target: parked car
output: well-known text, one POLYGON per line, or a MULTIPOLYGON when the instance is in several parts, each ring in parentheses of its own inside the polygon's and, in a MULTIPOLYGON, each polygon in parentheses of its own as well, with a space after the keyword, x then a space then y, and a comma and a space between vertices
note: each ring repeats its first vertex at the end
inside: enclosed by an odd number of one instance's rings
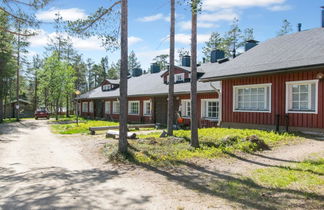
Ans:
POLYGON ((48 119, 50 118, 50 114, 48 110, 45 108, 40 108, 36 110, 34 116, 35 114, 35 118, 36 120, 40 118, 44 118, 48 119))

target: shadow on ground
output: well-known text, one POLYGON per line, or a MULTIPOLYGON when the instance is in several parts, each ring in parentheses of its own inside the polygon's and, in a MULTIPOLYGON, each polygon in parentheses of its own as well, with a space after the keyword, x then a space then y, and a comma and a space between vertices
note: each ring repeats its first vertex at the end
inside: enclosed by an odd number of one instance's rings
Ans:
POLYGON ((23 130, 23 129, 34 130, 40 127, 40 124, 33 120, 23 120, 19 122, 10 123, 0 124, 0 135, 11 134, 21 134, 25 133, 23 130))
MULTIPOLYGON (((301 209, 323 209, 324 205, 324 195, 300 190, 281 188, 266 187, 259 184, 250 178, 224 171, 220 171, 214 168, 198 165, 192 162, 182 161, 176 161, 177 167, 168 168, 156 167, 146 164, 136 162, 132 156, 128 158, 138 165, 165 177, 169 180, 189 189, 203 193, 210 196, 214 196, 225 199, 237 207, 242 208, 271 209, 292 209, 296 208, 301 209)), ((261 166, 268 167, 284 167, 277 165, 268 165, 261 162, 249 160, 234 154, 228 154, 240 161, 244 161, 261 166)), ((289 160, 285 160, 277 159, 277 161, 290 162, 289 160)), ((259 155, 263 158, 270 158, 265 156, 259 155)), ((309 171, 315 174, 318 174, 314 171, 309 171)), ((154 157, 149 158, 154 159, 154 157)))
POLYGON ((118 186, 111 186, 104 183, 115 178, 122 174, 116 171, 101 170, 95 169, 76 171, 69 171, 65 169, 53 167, 47 168, 39 168, 25 172, 19 173, 11 168, 0 167, 0 209, 45 209, 49 208, 54 209, 60 208, 67 209, 73 208, 78 209, 102 209, 106 206, 123 209, 135 204, 139 205, 150 202, 150 196, 133 197, 124 195, 128 190, 118 186), (124 196, 124 200, 120 198, 124 196))

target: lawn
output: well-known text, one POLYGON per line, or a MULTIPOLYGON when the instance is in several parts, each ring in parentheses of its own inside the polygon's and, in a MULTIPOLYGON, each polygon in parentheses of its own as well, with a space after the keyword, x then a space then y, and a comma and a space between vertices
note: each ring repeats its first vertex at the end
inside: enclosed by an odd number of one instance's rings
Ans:
POLYGON ((257 169, 252 172, 252 176, 255 181, 259 183, 268 187, 277 188, 289 188, 311 192, 317 192, 324 191, 324 158, 318 157, 312 159, 308 159, 304 161, 288 165, 289 166, 257 169))
POLYGON ((69 118, 61 118, 58 123, 60 124, 52 124, 51 126, 52 130, 54 133, 63 134, 82 134, 89 133, 89 127, 109 126, 116 126, 119 124, 116 122, 105 121, 93 120, 86 120, 81 118, 78 126, 75 122, 70 123, 71 119, 69 118))
MULTIPOLYGON (((135 162, 158 166, 176 164, 180 161, 195 158, 204 158, 211 159, 223 156, 227 153, 233 153, 237 151, 246 152, 253 152, 266 149, 289 141, 296 138, 293 135, 284 133, 285 134, 280 134, 273 132, 262 131, 258 130, 242 129, 212 128, 205 128, 203 129, 199 129, 199 134, 200 148, 196 149, 192 148, 189 144, 190 140, 190 131, 184 130, 179 130, 174 132, 175 137, 163 138, 159 138, 160 132, 156 132, 145 135, 139 135, 139 140, 133 141, 128 141, 130 142, 128 159, 135 162)), ((121 157, 116 153, 117 144, 107 144, 104 151, 111 160, 117 159, 119 161, 121 157)))

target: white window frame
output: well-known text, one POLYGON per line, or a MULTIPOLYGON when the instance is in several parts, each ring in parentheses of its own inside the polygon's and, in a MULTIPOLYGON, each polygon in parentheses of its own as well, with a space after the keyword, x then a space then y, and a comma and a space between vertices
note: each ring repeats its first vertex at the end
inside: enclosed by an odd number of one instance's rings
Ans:
POLYGON ((89 113, 94 113, 94 103, 95 102, 91 101, 89 103, 89 113))
POLYGON ((191 100, 189 99, 185 99, 181 100, 181 114, 183 118, 190 118, 191 116, 192 111, 191 108, 191 100), (188 103, 190 103, 190 115, 188 115, 188 111, 187 106, 188 108, 188 103), (184 104, 185 102, 185 107, 183 106, 184 104))
POLYGON ((272 83, 264 83, 262 84, 244 85, 233 86, 233 112, 239 112, 264 113, 271 113, 272 111, 272 83), (237 99, 236 93, 237 93, 236 89, 243 89, 246 88, 269 88, 269 94, 267 99, 265 94, 265 103, 268 104, 269 104, 268 110, 244 110, 236 109, 237 99))
POLYGON ((109 101, 105 101, 105 114, 111 114, 111 102, 109 101))
MULTIPOLYGON (((285 102, 286 109, 286 113, 291 113, 308 114, 318 114, 318 95, 319 93, 318 88, 318 84, 319 80, 304 80, 302 81, 292 81, 286 82, 286 104, 285 102), (292 85, 307 85, 314 84, 315 82, 315 92, 316 90, 315 97, 315 111, 303 111, 293 110, 289 110, 290 103, 292 103, 289 100, 289 86, 292 85)), ((311 103, 311 100, 309 100, 309 103, 311 103)), ((311 97, 311 94, 308 96, 311 97)), ((310 91, 309 93, 311 93, 310 91)))
POLYGON ((120 103, 119 101, 113 101, 113 112, 111 113, 116 114, 120 114, 120 103), (116 111, 116 107, 119 107, 118 110, 118 112, 116 111))
POLYGON ((175 83, 180 82, 184 82, 185 78, 185 74, 183 73, 179 73, 174 75, 175 77, 175 83), (177 76, 180 76, 181 78, 181 80, 177 80, 177 76))
POLYGON ((201 117, 204 119, 219 120, 220 114, 220 108, 219 99, 202 99, 201 102, 201 117), (207 106, 208 102, 218 102, 218 114, 217 112, 218 117, 214 118, 215 117, 210 117, 206 116, 208 115, 207 111, 208 113, 208 108, 207 106))
POLYGON ((82 112, 84 113, 88 113, 89 109, 88 104, 88 102, 82 102, 82 112))
POLYGON ((128 101, 128 114, 131 115, 140 115, 140 101, 128 101), (131 104, 133 104, 134 103, 138 104, 138 112, 136 113, 131 113, 131 107, 132 109, 131 104))
POLYGON ((144 100, 143 103, 143 115, 146 116, 151 116, 152 114, 152 104, 151 100, 144 100), (147 113, 147 107, 148 109, 147 103, 149 103, 150 111, 150 113, 147 113))

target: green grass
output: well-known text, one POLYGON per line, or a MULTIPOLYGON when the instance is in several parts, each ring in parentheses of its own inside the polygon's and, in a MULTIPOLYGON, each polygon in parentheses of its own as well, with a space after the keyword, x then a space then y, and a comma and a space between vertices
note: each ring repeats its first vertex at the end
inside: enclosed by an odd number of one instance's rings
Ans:
MULTIPOLYGON (((190 147, 189 143, 190 139, 190 131, 180 130, 174 132, 175 138, 172 137, 168 138, 159 138, 160 132, 156 132, 145 135, 139 135, 140 141, 130 141, 129 158, 136 162, 154 165, 162 165, 177 164, 178 161, 195 158, 205 158, 209 159, 219 157, 227 153, 233 153, 237 151, 250 152, 256 151, 261 149, 256 144, 245 140, 248 136, 256 135, 268 145, 273 146, 279 143, 293 139, 295 136, 288 134, 279 134, 272 132, 262 131, 258 130, 238 129, 212 128, 207 128, 203 129, 199 129, 199 134, 200 148, 196 149, 190 147)), ((105 150, 109 158, 114 159, 116 149, 116 145, 112 144, 107 144, 105 150)))
MULTIPOLYGON (((85 121, 82 119, 78 126, 76 123, 60 124, 52 124, 52 129, 54 133, 63 134, 80 134, 89 133, 89 127, 109 126, 117 126, 118 124, 117 122, 101 121, 95 120, 91 120, 85 121)), ((65 120, 61 120, 61 122, 63 121, 67 121, 65 120)))
POLYGON ((252 173, 255 180, 259 183, 268 187, 285 188, 291 188, 308 191, 317 191, 321 189, 324 190, 324 158, 317 158, 315 159, 306 160, 302 162, 293 164, 291 166, 281 167, 267 168, 257 169, 252 173))

